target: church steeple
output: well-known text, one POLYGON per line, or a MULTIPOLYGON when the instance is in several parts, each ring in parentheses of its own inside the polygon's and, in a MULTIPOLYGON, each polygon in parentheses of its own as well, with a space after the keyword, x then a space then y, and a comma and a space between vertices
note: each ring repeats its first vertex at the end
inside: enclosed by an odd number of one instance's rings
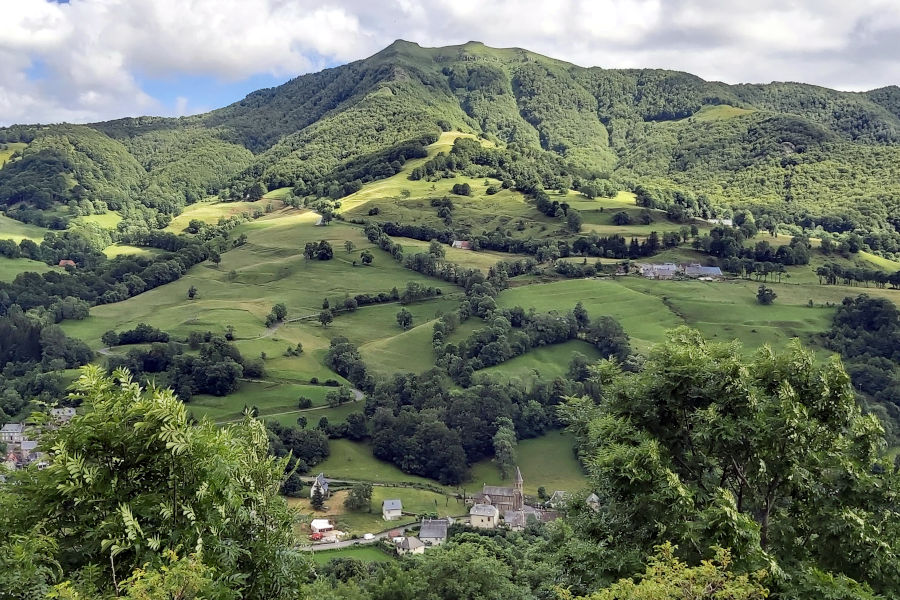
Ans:
POLYGON ((524 481, 518 465, 516 468, 513 501, 513 509, 518 511, 523 510, 524 504, 524 496, 523 487, 524 481))

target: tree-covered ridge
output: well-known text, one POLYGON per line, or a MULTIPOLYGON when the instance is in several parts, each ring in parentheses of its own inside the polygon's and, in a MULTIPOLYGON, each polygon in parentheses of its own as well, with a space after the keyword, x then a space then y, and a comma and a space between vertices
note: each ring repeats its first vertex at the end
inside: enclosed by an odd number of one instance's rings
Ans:
POLYGON ((519 49, 494 49, 475 42, 443 48, 424 48, 400 40, 370 58, 294 79, 281 86, 254 92, 241 101, 206 114, 176 119, 145 117, 115 120, 90 126, 11 127, 0 131, 0 140, 31 143, 0 172, 0 201, 8 206, 27 199, 12 215, 61 229, 70 211, 86 214, 118 208, 147 223, 157 214, 177 214, 185 204, 226 188, 231 198, 244 198, 256 182, 268 188, 291 186, 308 192, 362 183, 389 174, 381 158, 407 143, 453 128, 474 133, 499 143, 534 149, 538 154, 521 153, 519 160, 531 165, 547 161, 540 151, 563 161, 568 177, 612 177, 621 190, 648 183, 674 186, 692 194, 704 194, 716 205, 738 205, 780 214, 786 223, 804 226, 804 220, 834 232, 832 220, 871 236, 870 249, 894 253, 900 246, 892 213, 896 211, 900 93, 895 86, 864 93, 846 93, 803 84, 727 85, 683 73, 654 69, 615 70, 579 67, 519 49), (26 209, 26 204, 56 211, 45 215, 26 209))

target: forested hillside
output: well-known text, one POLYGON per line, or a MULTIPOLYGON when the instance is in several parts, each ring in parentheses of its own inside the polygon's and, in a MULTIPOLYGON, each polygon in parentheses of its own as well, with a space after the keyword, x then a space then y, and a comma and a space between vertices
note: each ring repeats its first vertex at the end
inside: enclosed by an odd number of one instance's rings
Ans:
POLYGON ((18 126, 0 130, 0 142, 28 142, 0 173, 0 203, 12 217, 62 229, 70 216, 130 208, 145 224, 164 223, 188 204, 221 191, 233 199, 246 199, 255 183, 270 189, 289 185, 309 194, 344 196, 362 183, 394 174, 408 156, 393 149, 415 143, 429 144, 441 130, 467 130, 497 143, 536 148, 562 159, 555 173, 545 174, 538 187, 550 188, 562 181, 606 179, 625 189, 654 188, 661 204, 676 193, 702 195, 724 215, 734 208, 748 208, 786 224, 835 232, 857 231, 870 249, 891 255, 900 249, 897 219, 898 141, 900 134, 900 90, 894 86, 863 93, 846 93, 798 83, 727 85, 672 71, 583 68, 518 49, 493 49, 476 42, 444 48, 426 48, 399 40, 373 57, 291 80, 281 86, 252 93, 238 103, 201 115, 179 119, 131 118, 85 126, 18 126))

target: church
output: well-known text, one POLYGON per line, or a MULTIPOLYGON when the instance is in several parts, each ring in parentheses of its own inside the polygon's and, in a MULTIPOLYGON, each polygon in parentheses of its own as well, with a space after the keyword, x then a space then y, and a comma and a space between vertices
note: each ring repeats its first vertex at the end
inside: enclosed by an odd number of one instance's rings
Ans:
POLYGON ((509 511, 522 511, 524 508, 523 478, 519 467, 516 467, 515 475, 514 486, 510 487, 483 485, 482 492, 476 498, 476 503, 491 505, 497 508, 502 515, 509 511))

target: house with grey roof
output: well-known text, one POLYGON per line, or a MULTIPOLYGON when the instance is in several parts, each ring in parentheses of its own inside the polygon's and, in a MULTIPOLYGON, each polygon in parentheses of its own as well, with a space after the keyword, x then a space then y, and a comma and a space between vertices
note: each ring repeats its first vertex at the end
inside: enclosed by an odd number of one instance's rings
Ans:
POLYGON ((310 487, 310 498, 314 498, 313 497, 317 489, 319 490, 321 494, 323 499, 330 497, 329 496, 329 489, 328 482, 323 473, 319 473, 316 477, 310 487))
POLYGON ((585 502, 588 507, 595 511, 598 511, 600 506, 600 500, 596 493, 592 493, 586 498, 585 502))
POLYGON ((568 492, 560 490, 555 490, 547 502, 548 506, 555 509, 561 507, 564 503, 568 496, 568 492))
POLYGON ((439 545, 446 541, 448 534, 449 521, 445 519, 422 519, 418 538, 427 545, 432 546, 439 545))
POLYGON ((50 412, 51 417, 58 423, 66 423, 74 417, 76 413, 75 407, 57 407, 51 409, 50 412))
POLYGON ((25 425, 22 423, 7 423, 0 428, 0 442, 8 444, 13 444, 17 445, 21 444, 25 437, 25 425))
POLYGON ((497 507, 487 504, 474 504, 469 512, 470 518, 470 525, 475 528, 492 529, 496 528, 499 524, 499 511, 497 507))
POLYGON ((425 550, 426 544, 417 537, 408 536, 401 539, 396 545, 397 552, 399 555, 412 554, 423 554, 425 550))
POLYGON ((383 501, 382 509, 383 519, 387 521, 395 520, 401 518, 402 514, 402 503, 400 499, 388 499, 383 501))

